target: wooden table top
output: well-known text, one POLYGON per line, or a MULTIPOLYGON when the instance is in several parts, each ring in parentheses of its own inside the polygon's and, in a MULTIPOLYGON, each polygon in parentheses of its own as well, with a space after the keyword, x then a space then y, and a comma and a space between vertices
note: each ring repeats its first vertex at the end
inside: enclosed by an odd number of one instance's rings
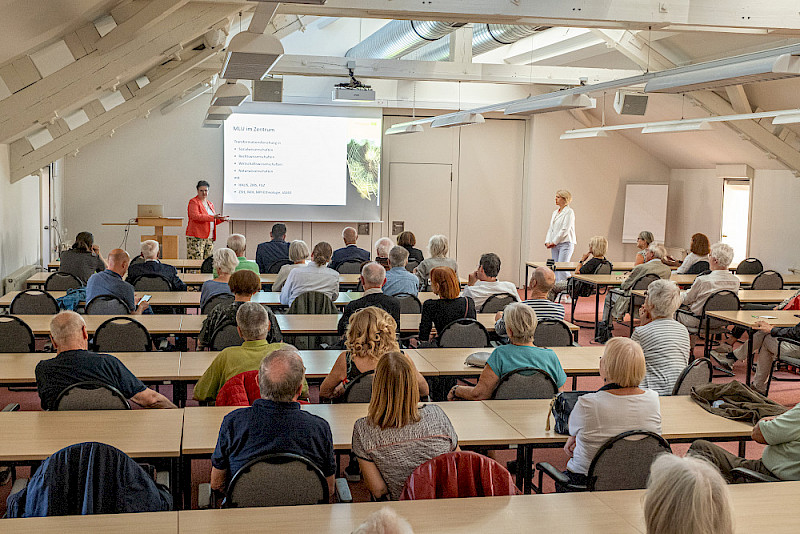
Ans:
MULTIPOLYGON (((675 440, 708 438, 713 439, 739 437, 749 437, 752 431, 752 426, 744 423, 727 419, 709 413, 693 402, 689 396, 660 396, 662 423, 662 435, 669 440, 675 440)), ((532 443, 562 443, 566 441, 567 436, 556 434, 553 429, 553 421, 551 416, 551 430, 547 431, 545 429, 551 401, 546 399, 534 400, 496 400, 482 401, 532 443)))
MULTIPOLYGON (((738 296, 741 304, 752 303, 765 303, 763 304, 779 303, 795 294, 797 290, 786 289, 782 290, 738 290, 738 296)), ((646 290, 632 290, 630 294, 642 297, 646 297, 646 290)))
MULTIPOLYGON (((627 278, 627 274, 623 275, 596 275, 592 274, 588 275, 578 274, 573 276, 576 279, 595 284, 607 286, 619 286, 627 278)), ((687 274, 677 274, 673 273, 670 279, 679 285, 684 286, 692 285, 697 275, 687 274)), ((794 274, 785 274, 783 277, 785 285, 793 285, 800 284, 800 275, 794 274)), ((750 286, 757 275, 736 274, 739 279, 742 286, 750 286)))
POLYGON ((725 320, 732 324, 736 324, 748 327, 752 327, 757 321, 763 320, 774 326, 781 327, 786 327, 793 326, 800 323, 800 313, 796 310, 738 310, 734 311, 714 311, 706 312, 709 316, 725 320))
MULTIPOLYGON (((204 260, 198 259, 192 259, 160 258, 159 261, 164 264, 171 265, 175 267, 179 270, 191 269, 196 270, 200 269, 204 260)), ((47 264, 49 269, 58 269, 60 266, 60 262, 58 259, 47 264)))
POLYGON ((23 461, 42 460, 66 446, 87 441, 95 441, 112 445, 134 458, 153 457, 177 457, 180 453, 183 413, 181 409, 145 410, 67 411, 32 411, 0 412, 0 427, 8 429, 0 443, 0 461, 23 461))
MULTIPOLYGON (((130 316, 143 325, 152 334, 173 334, 180 333, 182 320, 186 317, 196 317, 198 316, 180 315, 142 315, 130 316)), ((35 335, 48 335, 50 322, 54 316, 52 315, 16 315, 29 326, 35 335)), ((82 315, 87 327, 87 331, 92 335, 99 325, 116 315, 82 315)))
POLYGON ((110 514, 40 517, 12 519, 3 519, 0 531, 5 531, 26 534, 61 534, 70 532, 93 533, 138 534, 146 533, 151 534, 178 534, 178 512, 147 512, 145 513, 110 514))
MULTIPOLYGON (((185 273, 179 273, 179 278, 188 286, 201 286, 204 282, 212 279, 213 275, 209 273, 185 273)), ((28 286, 43 285, 47 279, 52 273, 48 272, 40 272, 34 274, 25 281, 28 286)), ((340 284, 354 285, 358 284, 360 275, 356 274, 340 274, 340 284)), ((273 284, 277 277, 277 274, 260 274, 262 284, 273 284)))
MULTIPOLYGON (((555 262, 554 271, 568 271, 573 272, 579 266, 579 262, 571 261, 569 262, 555 262)), ((625 261, 615 262, 612 261, 614 271, 631 271, 635 267, 634 262, 625 261)), ((543 267, 547 267, 547 261, 527 261, 526 265, 534 268, 542 266, 543 267)), ((672 269, 676 269, 679 267, 672 267, 672 269)))
MULTIPOLYGON (((171 380, 176 380, 180 378, 180 370, 181 354, 177 352, 122 352, 113 354, 137 377, 144 382, 171 380)), ((56 357, 56 353, 0 353, 0 384, 35 384, 35 368, 39 361, 56 357)))

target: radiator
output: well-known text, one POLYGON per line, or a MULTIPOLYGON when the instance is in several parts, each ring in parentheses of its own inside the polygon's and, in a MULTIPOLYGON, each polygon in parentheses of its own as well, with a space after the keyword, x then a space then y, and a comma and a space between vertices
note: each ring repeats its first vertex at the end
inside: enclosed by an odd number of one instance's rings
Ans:
POLYGON ((11 291, 21 291, 26 289, 26 280, 34 274, 42 270, 42 267, 38 265, 27 265, 29 266, 24 266, 5 277, 2 282, 4 295, 11 291))

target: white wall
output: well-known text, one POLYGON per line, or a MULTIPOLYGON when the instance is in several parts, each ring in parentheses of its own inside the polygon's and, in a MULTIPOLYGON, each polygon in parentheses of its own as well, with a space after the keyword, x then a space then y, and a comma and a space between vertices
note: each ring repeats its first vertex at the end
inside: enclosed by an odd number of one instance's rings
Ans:
POLYGON ((9 145, 0 144, 0 279, 21 267, 40 262, 39 203, 39 184, 38 177, 30 176, 11 184, 10 179, 9 145))

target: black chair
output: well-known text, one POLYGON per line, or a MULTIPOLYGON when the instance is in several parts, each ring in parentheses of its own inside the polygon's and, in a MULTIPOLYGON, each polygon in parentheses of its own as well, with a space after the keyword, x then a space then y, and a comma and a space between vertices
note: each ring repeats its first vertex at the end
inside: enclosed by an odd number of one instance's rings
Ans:
POLYGON ((237 328, 237 324, 231 323, 219 328, 212 334, 212 338, 209 346, 209 350, 220 351, 228 347, 235 346, 240 346, 244 341, 239 334, 237 328))
POLYGON ((800 350, 800 341, 788 338, 777 338, 778 344, 778 349, 775 360, 772 365, 766 388, 766 395, 768 395, 771 382, 773 379, 777 381, 798 382, 800 378, 795 378, 777 377, 773 376, 775 370, 784 366, 792 366, 796 368, 800 368, 800 355, 787 355, 785 347, 788 345, 800 350))
POLYGON ((17 353, 26 353, 35 351, 35 338, 31 329, 25 322, 18 318, 13 316, 8 315, 6 316, 0 316, 0 352, 17 353))
POLYGON ((536 467, 539 471, 539 486, 536 490, 541 493, 543 474, 547 475, 555 481, 557 485, 569 491, 599 491, 641 489, 645 488, 652 463, 658 455, 672 452, 669 443, 661 436, 650 431, 634 430, 621 433, 607 441, 598 451, 590 464, 585 485, 572 484, 566 475, 548 463, 537 463, 536 467))
POLYGON ((361 266, 363 262, 359 260, 350 260, 340 264, 336 269, 340 274, 361 274, 361 266))
POLYGON ((469 348, 486 347, 490 346, 489 334, 486 329, 481 323, 474 319, 466 318, 462 318, 452 322, 443 328, 439 335, 438 342, 439 347, 448 348, 469 348))
POLYGON ((117 297, 110 295, 103 295, 93 298, 86 306, 86 315, 125 315, 131 312, 130 311, 125 303, 117 297))
MULTIPOLYGON (((740 304, 738 294, 729 290, 721 290, 711 294, 703 305, 702 314, 699 316, 692 314, 690 310, 679 308, 676 313, 676 318, 681 314, 693 317, 699 320, 697 334, 700 335, 704 332, 702 336, 704 340, 704 350, 703 357, 707 359, 709 358, 713 337, 728 332, 728 322, 719 319, 707 318, 707 313, 711 311, 728 311, 739 310, 740 304)), ((729 376, 735 376, 729 371, 715 366, 715 369, 729 376)))
POLYGON ((119 316, 108 319, 98 326, 92 339, 92 350, 98 352, 143 352, 152 350, 152 340, 147 328, 131 316, 119 316))
POLYGON ((708 384, 712 381, 713 371, 713 366, 710 360, 702 358, 693 361, 682 371, 675 383, 671 394, 674 396, 679 395, 689 395, 693 388, 708 384))
POLYGON ((561 320, 547 319, 538 321, 534 334, 534 345, 540 347, 550 347, 573 346, 573 336, 566 322, 561 320))
POLYGON ((687 270, 686 274, 693 274, 698 275, 706 271, 710 270, 710 265, 708 261, 703 260, 695 263, 687 270))
POLYGON ((405 293, 401 293, 394 296, 400 301, 400 314, 421 314, 422 304, 416 295, 405 293))
POLYGON ((153 273, 154 274, 143 274, 139 276, 131 282, 135 290, 142 292, 166 292, 171 291, 172 287, 168 279, 161 275, 153 273))
POLYGON ((109 385, 94 381, 84 381, 72 385, 64 389, 58 396, 55 403, 55 411, 110 410, 127 410, 131 409, 129 402, 118 389, 109 385))
POLYGON ((58 271, 50 275, 45 282, 44 287, 45 291, 67 291, 74 288, 80 288, 84 286, 80 279, 70 273, 58 271))
POLYGON ((487 298, 480 310, 480 313, 495 313, 504 310, 505 307, 510 304, 518 300, 509 294, 494 294, 487 298))
POLYGON ((48 293, 40 290, 32 289, 28 289, 17 294, 12 301, 10 307, 10 313, 16 315, 52 315, 59 313, 59 307, 57 302, 54 297, 48 293))
POLYGON ((491 396, 491 400, 524 399, 552 399, 558 392, 558 388, 551 376, 546 372, 540 369, 532 367, 525 367, 504 374, 499 380, 491 396))
POLYGON ((736 270, 736 274, 759 274, 764 270, 763 265, 761 261, 755 258, 747 258, 738 264, 736 270))
POLYGON ((209 256, 203 260, 201 265, 200 272, 205 274, 209 274, 213 273, 213 256, 209 256))
POLYGON ((206 315, 210 315, 214 308, 220 305, 226 305, 232 303, 235 299, 234 295, 227 293, 215 295, 206 301, 206 302, 201 308, 201 314, 206 315))
POLYGON ((758 274, 753 281, 750 288, 752 290, 779 290, 783 289, 784 283, 783 278, 780 273, 773 270, 765 270, 758 274))
POLYGON ((774 482, 780 482, 781 479, 742 467, 737 467, 730 470, 730 475, 734 483, 751 483, 774 482))
POLYGON ((267 273, 272 274, 277 274, 284 265, 290 265, 294 263, 288 259, 282 259, 274 262, 267 268, 267 273))
POLYGON ((337 403, 369 403, 371 399, 373 379, 374 379, 374 371, 367 371, 360 374, 347 384, 342 395, 333 401, 337 403))

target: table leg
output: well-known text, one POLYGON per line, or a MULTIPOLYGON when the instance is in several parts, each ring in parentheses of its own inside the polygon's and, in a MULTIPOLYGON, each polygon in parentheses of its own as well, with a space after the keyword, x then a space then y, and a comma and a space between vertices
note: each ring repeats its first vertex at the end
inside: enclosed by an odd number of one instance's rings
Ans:
POLYGON ((630 331, 629 336, 632 336, 634 329, 634 297, 632 294, 630 297, 629 304, 630 326, 630 331))
POLYGON ((751 382, 751 376, 753 360, 753 339, 754 331, 755 330, 748 328, 748 348, 746 364, 746 385, 750 386, 751 382))
POLYGON ((577 377, 576 375, 572 377, 572 390, 575 391, 577 390, 577 377))
POLYGON ((739 457, 744 458, 746 457, 746 439, 740 439, 739 441, 738 454, 739 457))
POLYGON ((600 292, 600 287, 604 287, 599 284, 596 284, 595 287, 596 304, 595 305, 595 337, 597 337, 599 325, 599 306, 600 298, 599 300, 600 292))
POLYGON ((526 263, 525 267, 524 290, 524 299, 527 300, 528 298, 528 282, 529 276, 528 278, 529 266, 527 262, 526 263))
POLYGON ((183 381, 173 381, 173 402, 180 408, 185 407, 187 399, 188 383, 183 381))
POLYGON ((181 459, 180 457, 170 458, 169 466, 170 464, 170 479, 171 491, 173 499, 173 507, 177 510, 183 509, 183 488, 180 465, 181 459))

